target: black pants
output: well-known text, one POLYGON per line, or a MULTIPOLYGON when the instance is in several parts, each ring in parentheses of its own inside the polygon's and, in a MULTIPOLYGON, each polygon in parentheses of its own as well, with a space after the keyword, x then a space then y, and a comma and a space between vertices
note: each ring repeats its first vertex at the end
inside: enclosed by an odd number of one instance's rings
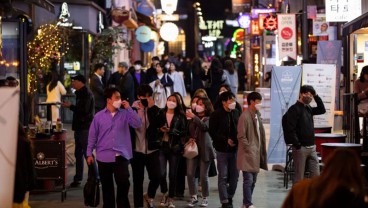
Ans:
POLYGON ((177 196, 183 196, 185 191, 185 186, 186 168, 186 158, 185 158, 181 155, 179 155, 179 161, 177 175, 177 182, 175 194, 177 196))
POLYGON ((128 196, 130 184, 129 179, 129 169, 128 171, 129 160, 128 160, 121 156, 117 156, 115 162, 109 163, 98 161, 98 167, 102 186, 103 198, 103 208, 130 208, 128 196), (115 195, 113 177, 117 186, 116 203, 117 206, 115 206, 115 195))
POLYGON ((148 175, 149 181, 147 194, 149 198, 154 198, 156 194, 156 190, 158 189, 160 182, 161 177, 161 173, 159 157, 160 153, 158 149, 157 151, 151 153, 147 155, 142 153, 137 152, 133 152, 133 160, 132 158, 131 163, 133 174, 133 189, 134 203, 134 207, 143 207, 143 194, 144 172, 144 168, 146 168, 148 175))

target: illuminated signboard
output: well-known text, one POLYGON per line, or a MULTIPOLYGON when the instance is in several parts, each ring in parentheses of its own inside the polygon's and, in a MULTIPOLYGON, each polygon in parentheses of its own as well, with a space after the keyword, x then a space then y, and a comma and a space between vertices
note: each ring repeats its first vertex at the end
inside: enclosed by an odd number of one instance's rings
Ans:
POLYGON ((210 36, 218 38, 222 38, 222 32, 225 20, 209 20, 203 21, 205 20, 201 21, 199 25, 201 31, 202 30, 207 30, 208 32, 208 36, 210 36))

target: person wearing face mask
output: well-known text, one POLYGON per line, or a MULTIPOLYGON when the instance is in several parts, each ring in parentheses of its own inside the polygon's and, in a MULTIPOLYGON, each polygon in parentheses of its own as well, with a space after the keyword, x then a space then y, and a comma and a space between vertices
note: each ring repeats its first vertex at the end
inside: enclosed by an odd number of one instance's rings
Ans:
POLYGON ((146 84, 146 74, 142 69, 142 62, 139 60, 138 60, 134 62, 134 67, 133 65, 134 70, 131 71, 132 77, 133 77, 134 85, 135 98, 137 98, 137 93, 139 86, 143 85, 141 84, 146 84))
POLYGON ((152 96, 153 92, 152 88, 146 84, 142 84, 138 89, 138 100, 133 103, 132 108, 137 111, 138 115, 142 121, 142 125, 139 127, 132 130, 131 133, 133 152, 133 160, 132 158, 131 163, 133 174, 133 189, 134 203, 135 207, 143 207, 144 203, 143 204, 144 199, 149 208, 155 207, 153 203, 156 193, 156 191, 159 186, 161 178, 161 174, 159 157, 160 153, 159 141, 155 140, 157 133, 157 128, 155 120, 160 109, 155 104, 152 96), (145 167, 146 168, 149 178, 147 193, 143 195, 144 171, 145 167))
POLYGON ((94 163, 92 155, 93 150, 96 150, 96 158, 102 186, 103 207, 120 208, 126 208, 130 207, 129 199, 128 197, 130 184, 129 179, 129 171, 128 167, 133 155, 132 150, 132 146, 129 127, 138 128, 142 125, 142 121, 135 111, 130 106, 128 100, 121 100, 121 96, 119 90, 116 88, 108 88, 104 91, 104 95, 107 104, 105 109, 98 112, 93 119, 89 131, 87 153, 87 163, 90 164, 94 163), (114 178, 117 189, 117 194, 115 198, 114 183, 114 178), (121 108, 122 105, 125 109, 121 108))
POLYGON ((174 95, 169 96, 166 103, 166 107, 160 111, 155 121, 156 125, 159 127, 158 130, 159 138, 161 138, 160 159, 160 165, 162 180, 166 180, 167 161, 169 164, 169 188, 161 180, 161 191, 163 194, 160 204, 160 206, 167 206, 170 208, 175 208, 174 199, 177 183, 177 173, 179 160, 183 150, 183 146, 182 142, 186 134, 186 119, 184 111, 180 103, 180 97, 176 94, 172 94, 174 95))
MULTIPOLYGON (((223 106, 222 105, 222 104, 220 100, 219 101, 219 96, 224 92, 231 91, 231 89, 229 85, 227 84, 222 84, 220 87, 218 96, 214 105, 214 108, 215 110, 223 106)), ((240 104, 236 101, 236 109, 240 112, 242 112, 242 108, 240 104)))
POLYGON ((212 143, 212 139, 208 132, 209 122, 209 118, 210 114, 214 111, 211 102, 208 98, 199 97, 196 104, 195 111, 187 111, 186 114, 187 118, 190 118, 188 130, 189 132, 189 137, 187 143, 195 142, 198 147, 198 156, 192 159, 187 159, 187 178, 191 199, 188 205, 190 207, 194 207, 198 202, 197 196, 198 192, 198 187, 196 181, 195 174, 198 167, 200 171, 200 177, 202 189, 202 200, 200 204, 201 207, 208 207, 209 186, 209 182, 208 175, 210 167, 212 161, 215 157, 215 152, 212 143))
POLYGON ((239 117, 241 113, 236 108, 235 95, 230 91, 222 93, 219 98, 222 104, 222 107, 217 109, 211 114, 209 122, 209 132, 213 140, 213 145, 216 151, 218 175, 218 185, 220 201, 222 205, 222 208, 228 208, 232 207, 232 199, 236 191, 239 174, 236 165, 236 155, 238 139, 237 138, 237 126, 239 117))
POLYGON ((293 105, 289 109, 287 113, 287 126, 288 132, 284 132, 293 142, 292 151, 294 174, 293 182, 294 184, 298 182, 304 178, 304 174, 306 166, 308 167, 310 174, 311 178, 320 174, 319 165, 319 161, 317 155, 315 144, 314 126, 313 117, 315 115, 320 115, 326 112, 322 99, 317 95, 313 87, 309 85, 303 85, 300 89, 299 100, 293 105), (316 107, 312 107, 309 105, 313 99, 313 97, 317 105, 316 107))
POLYGON ((238 140, 237 165, 238 170, 242 171, 243 175, 243 204, 242 208, 254 208, 252 200, 252 195, 260 168, 268 171, 267 162, 266 143, 264 126, 263 125, 260 112, 259 111, 262 106, 262 97, 260 93, 256 92, 251 92, 247 97, 248 109, 241 114, 238 124, 237 128, 238 132, 237 136, 238 140))

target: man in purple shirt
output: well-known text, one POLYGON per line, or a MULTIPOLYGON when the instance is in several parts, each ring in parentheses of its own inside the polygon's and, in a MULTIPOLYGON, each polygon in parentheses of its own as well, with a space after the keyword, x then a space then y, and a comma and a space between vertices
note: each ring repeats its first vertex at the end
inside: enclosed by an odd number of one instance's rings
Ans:
POLYGON ((107 88, 104 93, 107 105, 106 108, 97 113, 94 118, 90 127, 89 132, 87 152, 87 160, 88 164, 93 163, 92 151, 96 148, 96 157, 102 186, 103 198, 103 208, 115 208, 115 200, 118 208, 128 208, 130 207, 128 195, 130 185, 129 180, 129 171, 128 169, 129 161, 132 157, 132 146, 130 136, 129 126, 136 128, 140 127, 142 123, 139 117, 126 100, 121 100, 120 91, 116 88, 107 88), (117 196, 115 198, 113 178, 114 176, 117 187, 117 196), (121 109, 121 105, 125 108, 121 109))

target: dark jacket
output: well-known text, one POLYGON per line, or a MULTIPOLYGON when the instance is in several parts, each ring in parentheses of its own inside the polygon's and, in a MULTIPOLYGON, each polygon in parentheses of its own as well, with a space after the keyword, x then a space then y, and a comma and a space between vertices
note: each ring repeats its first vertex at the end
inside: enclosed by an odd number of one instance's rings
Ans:
POLYGON ((95 74, 94 73, 91 77, 90 84, 91 92, 92 90, 95 102, 95 109, 96 113, 104 108, 105 108, 106 102, 105 98, 104 97, 104 86, 102 82, 99 77, 95 74))
POLYGON ((148 84, 155 80, 154 78, 156 74, 156 68, 152 67, 150 67, 150 68, 146 70, 146 84, 148 84))
POLYGON ((141 73, 139 73, 140 74, 140 81, 139 83, 136 77, 136 73, 137 75, 138 73, 133 72, 134 73, 131 73, 133 78, 134 84, 135 99, 136 97, 137 99, 137 95, 138 87, 143 84, 147 84, 146 83, 147 76, 145 72, 141 71, 141 73))
POLYGON ((119 85, 122 74, 117 71, 115 72, 111 75, 109 80, 108 81, 107 87, 111 87, 113 86, 117 88, 119 87, 119 85))
POLYGON ((75 92, 76 96, 76 104, 70 106, 70 110, 74 111, 73 112, 72 130, 74 131, 83 130, 88 130, 93 119, 95 111, 95 103, 93 95, 89 88, 85 86, 75 92))
POLYGON ((131 106, 135 100, 135 94, 134 85, 134 81, 132 76, 131 73, 127 72, 126 73, 122 75, 119 84, 119 88, 121 95, 121 100, 126 99, 129 103, 131 106))
POLYGON ((286 123, 288 131, 287 133, 289 138, 293 138, 293 144, 295 145, 310 146, 315 144, 314 132, 314 128, 313 115, 319 115, 324 114, 326 111, 323 103, 320 97, 318 95, 313 98, 317 104, 317 107, 311 107, 310 105, 306 105, 298 101, 293 105, 289 109, 287 115, 287 123, 286 123))
POLYGON ((209 124, 209 132, 211 136, 213 141, 213 145, 216 151, 223 152, 236 152, 238 140, 237 137, 237 124, 241 113, 237 109, 231 110, 233 111, 228 112, 222 107, 216 110, 211 114, 209 124), (232 139, 233 143, 236 144, 234 147, 228 146, 228 138, 232 139))
MULTIPOLYGON (((146 108, 146 112, 145 112, 147 116, 149 125, 147 126, 146 127, 146 133, 147 149, 150 150, 156 150, 160 148, 161 138, 158 139, 158 134, 157 130, 158 128, 156 120, 159 112, 161 110, 155 105, 150 108, 146 108)), ((131 132, 132 144, 132 149, 135 150, 136 146, 135 137, 136 139, 136 134, 134 130, 134 128, 130 127, 131 132)), ((134 108, 132 108, 136 111, 138 110, 134 108)))
MULTIPOLYGON (((183 115, 174 114, 170 125, 170 129, 168 133, 169 137, 169 146, 171 150, 172 153, 178 154, 182 152, 183 151, 183 147, 186 134, 187 121, 185 116, 183 115)), ((158 129, 166 125, 167 123, 166 116, 166 112, 163 108, 159 113, 157 118, 155 119, 157 124, 157 129, 159 137, 160 138, 162 139, 164 135, 165 134, 158 129)))

